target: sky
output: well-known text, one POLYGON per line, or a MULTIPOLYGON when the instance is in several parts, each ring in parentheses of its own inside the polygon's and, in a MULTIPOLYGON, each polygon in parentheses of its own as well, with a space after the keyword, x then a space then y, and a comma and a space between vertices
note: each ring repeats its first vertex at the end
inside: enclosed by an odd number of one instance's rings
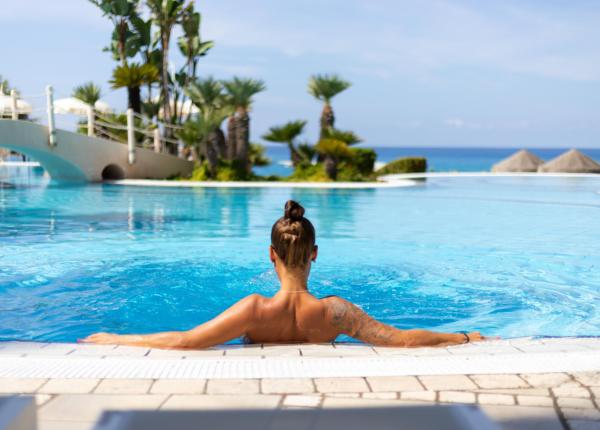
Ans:
MULTIPOLYGON (((352 87, 333 100, 337 128, 352 130, 362 137, 366 146, 441 147, 561 147, 600 148, 600 2, 593 0, 505 0, 501 1, 365 0, 205 0, 196 2, 202 14, 202 38, 215 41, 215 47, 199 64, 200 75, 227 78, 236 75, 264 79, 268 89, 256 97, 252 111, 251 140, 258 142, 269 127, 297 119, 309 120, 304 140, 316 141, 321 104, 307 93, 308 76, 317 73, 336 73, 353 83, 352 87)), ((42 93, 46 84, 52 84, 58 97, 69 96, 74 86, 91 80, 103 86, 104 99, 117 108, 126 107, 126 92, 111 89, 108 81, 116 62, 102 48, 107 45, 113 27, 94 5, 85 0, 30 0, 5 2, 0 13, 0 73, 26 96, 42 93)), ((35 107, 43 107, 43 98, 30 98, 35 107)), ((69 119, 60 118, 58 125, 70 126, 69 119)), ((172 59, 176 65, 181 59, 175 54, 172 59)))

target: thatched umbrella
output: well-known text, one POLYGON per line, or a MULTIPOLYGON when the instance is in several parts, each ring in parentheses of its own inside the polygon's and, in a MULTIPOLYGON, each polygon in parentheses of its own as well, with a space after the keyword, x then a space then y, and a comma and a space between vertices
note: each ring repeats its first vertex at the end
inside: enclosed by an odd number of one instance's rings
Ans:
POLYGON ((574 149, 571 149, 541 166, 539 167, 538 172, 553 172, 576 173, 600 173, 600 165, 592 159, 584 154, 574 149))
POLYGON ((493 165, 492 172, 536 172, 539 166, 543 165, 544 161, 527 150, 520 150, 509 157, 493 165))

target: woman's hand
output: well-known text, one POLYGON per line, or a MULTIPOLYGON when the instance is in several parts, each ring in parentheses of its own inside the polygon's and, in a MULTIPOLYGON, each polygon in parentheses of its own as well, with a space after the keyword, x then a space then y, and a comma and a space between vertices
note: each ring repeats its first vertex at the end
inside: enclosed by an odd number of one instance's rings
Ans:
POLYGON ((78 341, 82 343, 105 344, 119 344, 119 340, 120 336, 115 334, 100 332, 101 333, 96 333, 89 336, 83 339, 81 339, 78 341))
POLYGON ((471 332, 469 333, 468 334, 468 338, 470 342, 476 342, 486 340, 489 338, 483 336, 480 332, 471 332))

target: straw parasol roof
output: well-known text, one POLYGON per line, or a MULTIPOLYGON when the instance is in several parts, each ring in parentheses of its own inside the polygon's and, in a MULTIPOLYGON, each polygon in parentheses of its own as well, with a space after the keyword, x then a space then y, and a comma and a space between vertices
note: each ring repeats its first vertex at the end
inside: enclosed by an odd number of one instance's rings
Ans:
MULTIPOLYGON (((88 104, 81 100, 74 97, 69 97, 54 101, 54 109, 57 114, 73 114, 83 116, 87 115, 88 104)), ((112 111, 109 105, 105 101, 99 100, 94 104, 94 109, 98 112, 105 113, 109 113, 112 111)))
POLYGON ((553 172, 576 173, 600 173, 600 164, 599 164, 589 157, 575 149, 571 149, 541 166, 538 169, 539 172, 553 172))
POLYGON ((539 166, 543 165, 544 161, 527 150, 520 150, 509 157, 493 165, 492 172, 536 172, 539 166))

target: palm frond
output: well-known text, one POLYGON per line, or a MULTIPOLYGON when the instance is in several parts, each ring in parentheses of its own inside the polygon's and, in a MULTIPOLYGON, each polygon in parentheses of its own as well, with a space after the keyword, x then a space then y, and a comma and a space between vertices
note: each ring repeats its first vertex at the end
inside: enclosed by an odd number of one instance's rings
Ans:
POLYGON ((269 142, 285 143, 291 144, 298 136, 302 134, 306 125, 307 121, 301 120, 297 120, 295 121, 291 121, 281 126, 275 126, 270 128, 268 132, 261 137, 269 142))
POLYGON ((139 87, 145 84, 157 82, 159 79, 159 71, 157 67, 151 64, 145 64, 141 65, 137 63, 131 63, 129 64, 121 65, 114 69, 113 73, 113 77, 110 82, 113 88, 135 87, 139 87))
POLYGON ((352 154, 346 143, 342 141, 335 139, 325 138, 321 139, 315 147, 318 153, 325 155, 331 156, 335 159, 340 159, 348 157, 352 154))
POLYGON ((89 105, 93 106, 101 97, 101 88, 97 85, 90 81, 74 88, 72 96, 84 102, 89 105))
POLYGON ((249 108, 253 101, 253 96, 260 92, 264 91, 266 87, 263 81, 249 78, 244 78, 234 77, 232 80, 224 81, 223 85, 231 101, 236 107, 249 108))
POLYGON ((353 132, 351 131, 344 131, 333 128, 328 128, 323 131, 323 137, 325 138, 338 140, 343 142, 347 145, 353 145, 362 142, 362 139, 353 132))
POLYGON ((330 103, 333 97, 350 87, 351 83, 334 74, 318 74, 310 77, 308 86, 308 90, 311 95, 319 100, 323 101, 326 103, 330 103))

